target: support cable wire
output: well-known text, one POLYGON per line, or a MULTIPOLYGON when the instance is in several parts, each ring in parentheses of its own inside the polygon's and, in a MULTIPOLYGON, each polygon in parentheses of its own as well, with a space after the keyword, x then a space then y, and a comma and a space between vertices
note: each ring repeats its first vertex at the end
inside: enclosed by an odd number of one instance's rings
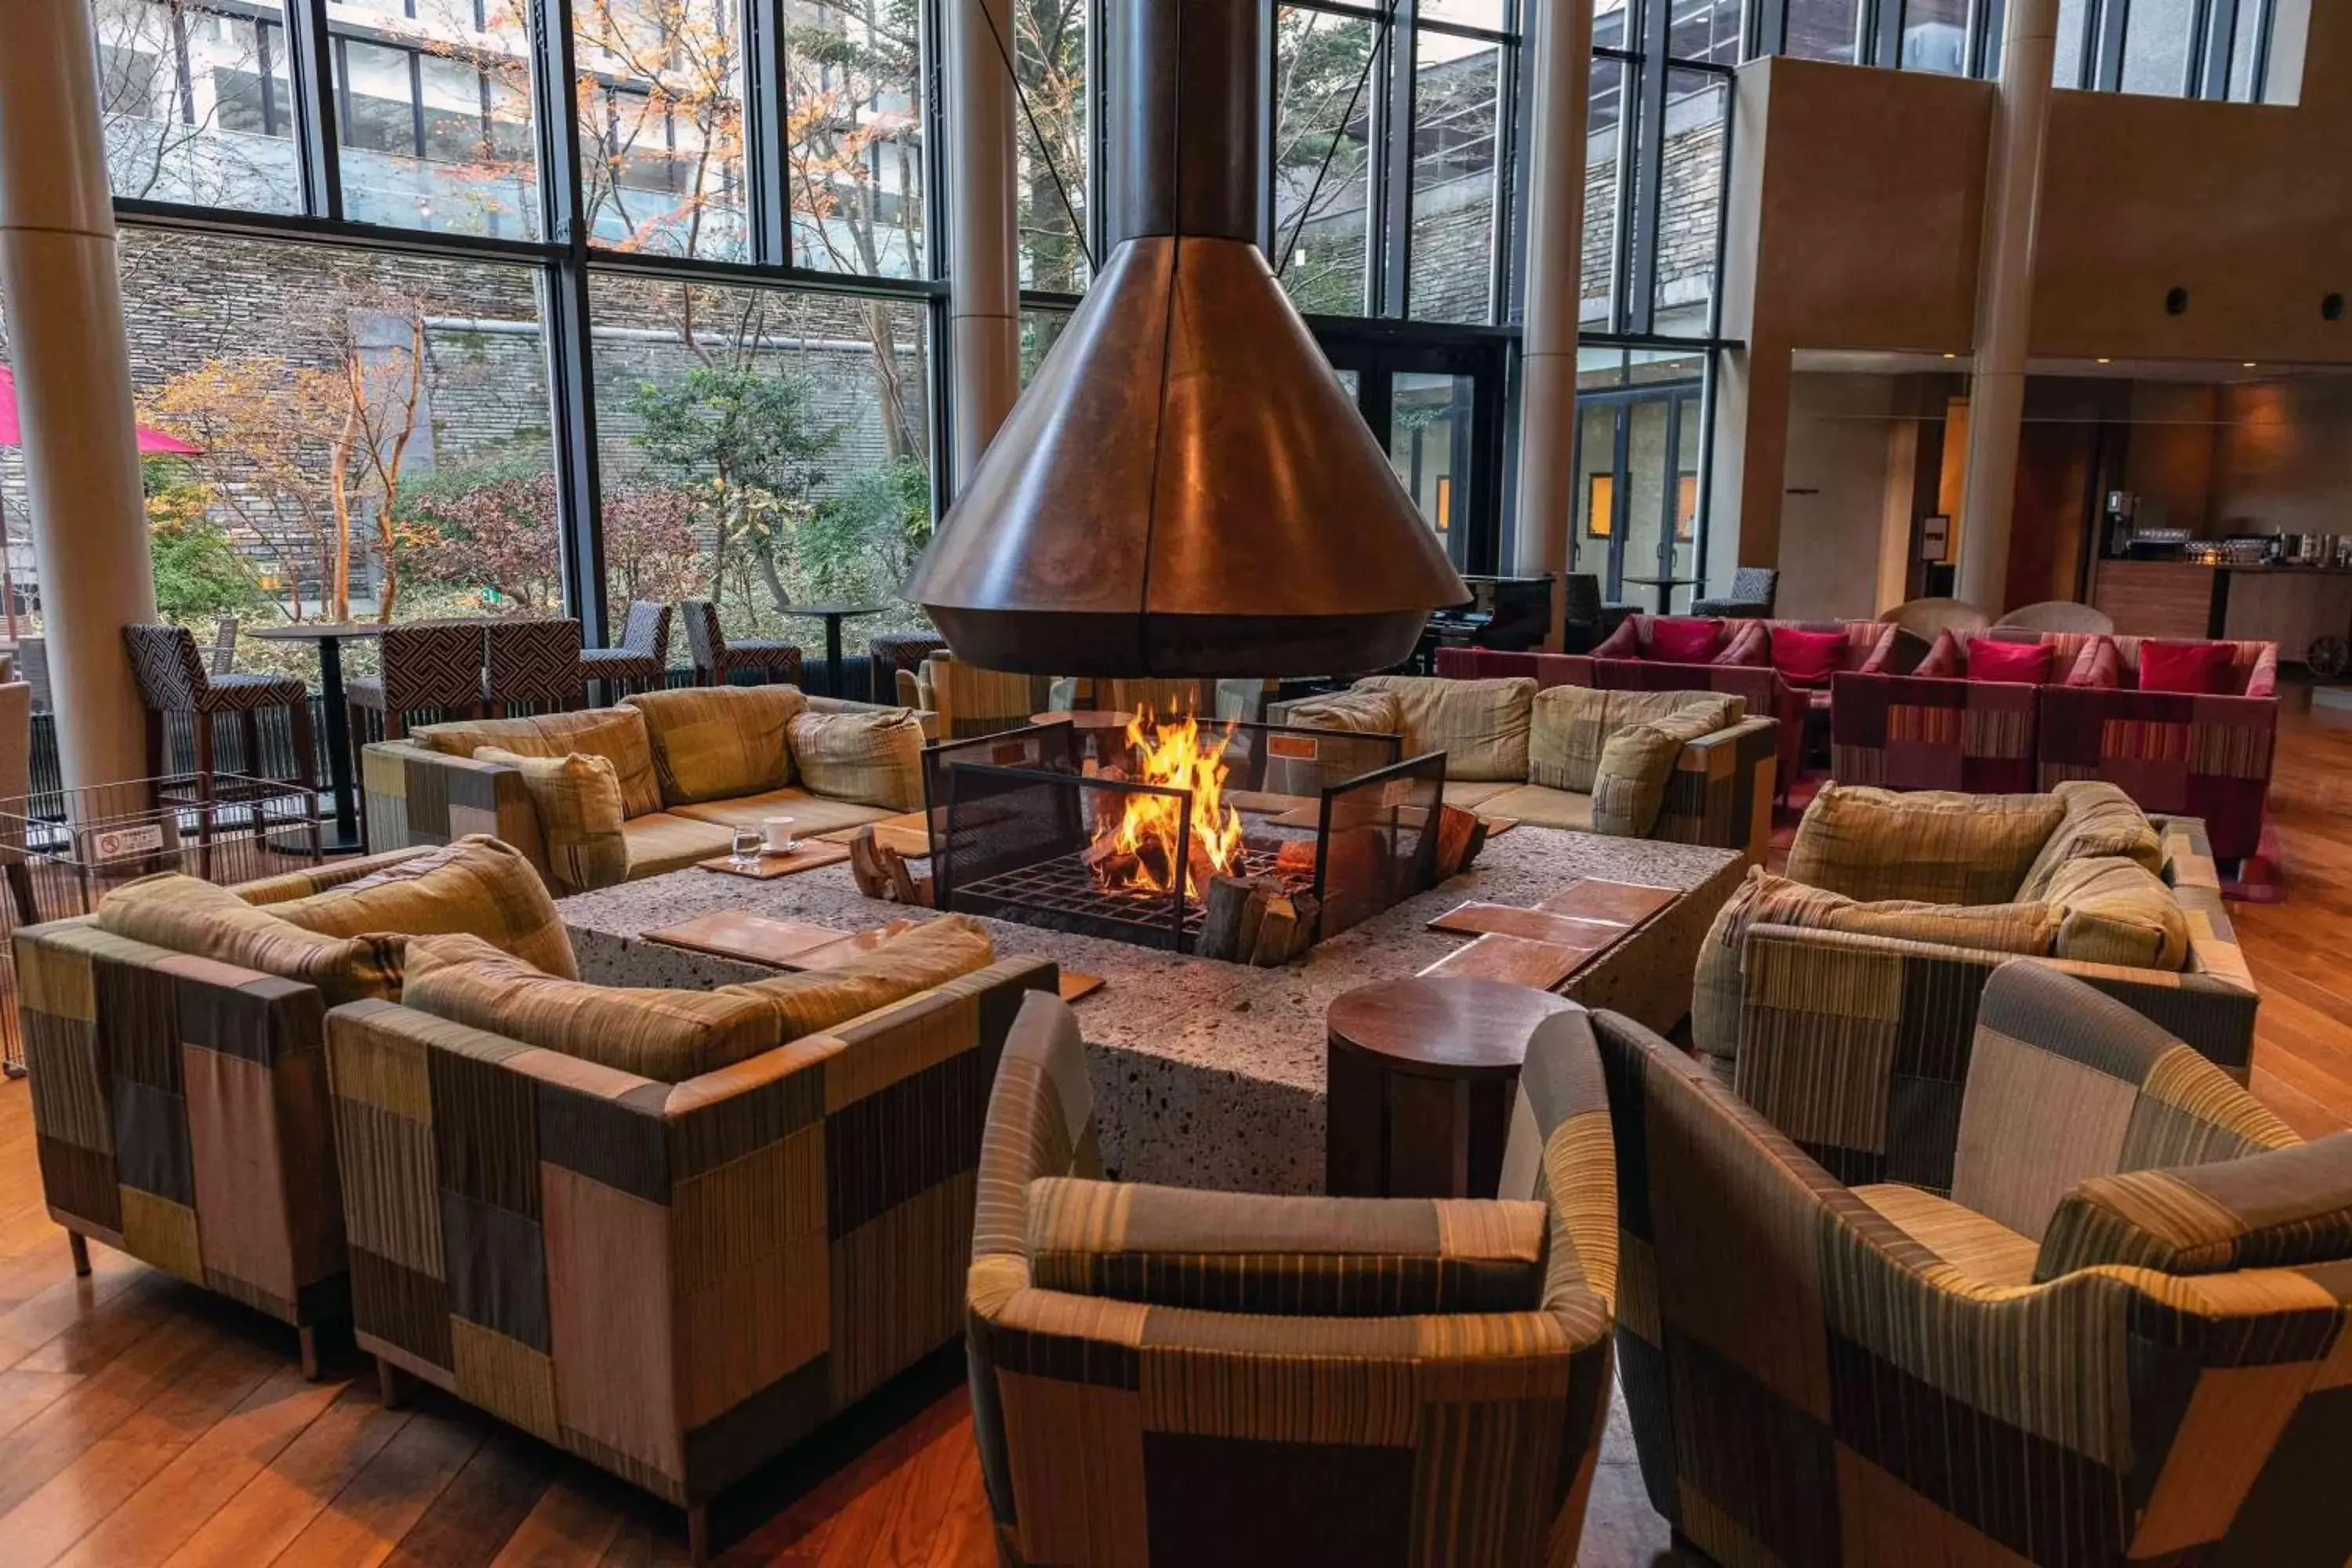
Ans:
POLYGON ((1313 214, 1319 192, 1349 125, 1353 121, 1373 67, 1383 47, 1394 48, 1395 21, 1401 0, 1390 0, 1381 34, 1370 49, 1341 119, 1334 129, 1331 140, 1274 272, 1278 281, 1286 271, 1307 218, 1313 214))
POLYGON ((1024 115, 1071 226, 1071 235, 1087 266, 1090 278, 1097 269, 1095 260, 1085 237, 1085 226, 1081 222, 1019 76, 1010 48, 985 0, 963 0, 980 9, 1005 66, 1024 115))

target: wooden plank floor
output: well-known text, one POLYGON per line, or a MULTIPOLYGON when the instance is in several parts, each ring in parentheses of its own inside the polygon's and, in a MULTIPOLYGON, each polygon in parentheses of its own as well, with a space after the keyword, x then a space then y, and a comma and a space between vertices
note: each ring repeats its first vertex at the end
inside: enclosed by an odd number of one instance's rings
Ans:
MULTIPOLYGON (((330 1359, 328 1382, 300 1381, 290 1331, 95 1245, 93 1279, 73 1279, 64 1239, 41 1205, 26 1086, 0 1088, 0 1564, 247 1565, 658 1564, 685 1562, 680 1518, 619 1482, 427 1390, 398 1412, 380 1409, 365 1366, 349 1351, 330 1359)), ((956 1352, 949 1352, 877 1396, 837 1429, 724 1499, 714 1524, 725 1563, 827 1568, 982 1568, 994 1562, 956 1352)), ((2332 729, 2298 710, 2287 719, 2273 804, 2284 843, 2290 901, 2235 907, 2239 927, 2265 994, 2254 1089, 2308 1135, 2352 1126, 2352 727, 2332 729)), ((1588 1520, 1581 1561, 1590 1568, 1655 1563, 1669 1557, 1665 1531, 1643 1498, 1621 1414, 1613 1420, 1588 1520)))

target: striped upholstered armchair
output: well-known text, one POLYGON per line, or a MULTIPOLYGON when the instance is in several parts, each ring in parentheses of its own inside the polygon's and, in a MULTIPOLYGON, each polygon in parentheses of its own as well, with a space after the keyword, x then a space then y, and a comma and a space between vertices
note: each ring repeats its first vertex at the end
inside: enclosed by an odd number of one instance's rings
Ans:
POLYGON ((1562 1015, 1532 1041, 1501 1185, 1523 1202, 1278 1198, 1099 1183, 1084 1049, 1070 1009, 1042 994, 1025 999, 999 1068, 981 1163, 969 1291, 969 1342, 976 1433, 1003 1563, 1099 1568, 1241 1562, 1466 1568, 1573 1561, 1607 1408, 1616 1268, 1612 1142, 1599 1065, 1583 1014, 1562 1015))
POLYGON ((1675 1047, 1610 1015, 1596 1017, 1620 1159, 1622 1381, 1651 1501, 1694 1544, 1718 1561, 1792 1564, 2230 1563, 2340 1564, 2352 1551, 2352 1510, 2336 1478, 2352 1430, 2345 1361, 2352 1342, 2352 1134, 2305 1144, 2202 1058, 2130 1009, 2039 962, 2017 961, 1988 985, 1958 1120, 1897 1117, 1901 1152, 1874 1184, 1848 1186, 1804 1152, 1813 1134, 1882 1110, 1847 1089, 1871 1050, 1831 1035, 1782 1042, 1781 1071, 1813 1085, 1805 1112, 1776 1127, 1675 1047))

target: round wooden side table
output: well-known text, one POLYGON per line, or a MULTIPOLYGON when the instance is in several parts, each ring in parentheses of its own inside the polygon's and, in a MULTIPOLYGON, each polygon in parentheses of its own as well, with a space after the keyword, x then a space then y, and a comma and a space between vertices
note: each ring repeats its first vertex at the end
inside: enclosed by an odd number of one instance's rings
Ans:
POLYGON ((1413 978, 1371 984, 1343 994, 1328 1009, 1326 1191, 1336 1196, 1492 1197, 1496 1193, 1517 1078, 1532 1032, 1545 1018, 1576 1008, 1567 998, 1528 987, 1481 978, 1413 978))

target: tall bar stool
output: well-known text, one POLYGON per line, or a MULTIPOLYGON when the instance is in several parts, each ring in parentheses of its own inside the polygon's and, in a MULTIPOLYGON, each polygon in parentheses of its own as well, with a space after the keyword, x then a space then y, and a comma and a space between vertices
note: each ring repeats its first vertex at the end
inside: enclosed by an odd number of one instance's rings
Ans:
POLYGON ((529 713, 570 711, 583 707, 583 629, 577 618, 490 620, 485 629, 482 699, 491 716, 513 716, 518 709, 529 713))
POLYGON ((762 681, 799 682, 802 653, 797 646, 777 639, 753 638, 728 640, 721 629, 716 605, 708 599, 688 599, 680 603, 698 685, 726 685, 737 672, 756 672, 762 681))
POLYGON ((630 606, 621 644, 614 647, 583 649, 580 655, 580 679, 604 682, 607 700, 622 693, 658 689, 666 682, 673 610, 667 604, 636 600, 630 606))
POLYGON ((167 776, 166 718, 184 713, 189 719, 193 741, 195 799, 207 803, 215 799, 215 721, 225 713, 237 716, 247 763, 258 777, 262 755, 259 719, 262 712, 275 709, 286 711, 291 732, 295 780, 307 791, 315 792, 317 783, 307 686, 298 678, 258 673, 215 675, 209 670, 192 630, 177 626, 136 624, 122 627, 125 645, 146 713, 146 762, 151 779, 167 776))
POLYGON ((346 693, 355 739, 365 740, 368 715, 373 714, 386 741, 404 737, 414 714, 474 716, 483 704, 483 630, 480 623, 469 621, 398 625, 384 627, 380 639, 381 675, 346 681, 346 693))

